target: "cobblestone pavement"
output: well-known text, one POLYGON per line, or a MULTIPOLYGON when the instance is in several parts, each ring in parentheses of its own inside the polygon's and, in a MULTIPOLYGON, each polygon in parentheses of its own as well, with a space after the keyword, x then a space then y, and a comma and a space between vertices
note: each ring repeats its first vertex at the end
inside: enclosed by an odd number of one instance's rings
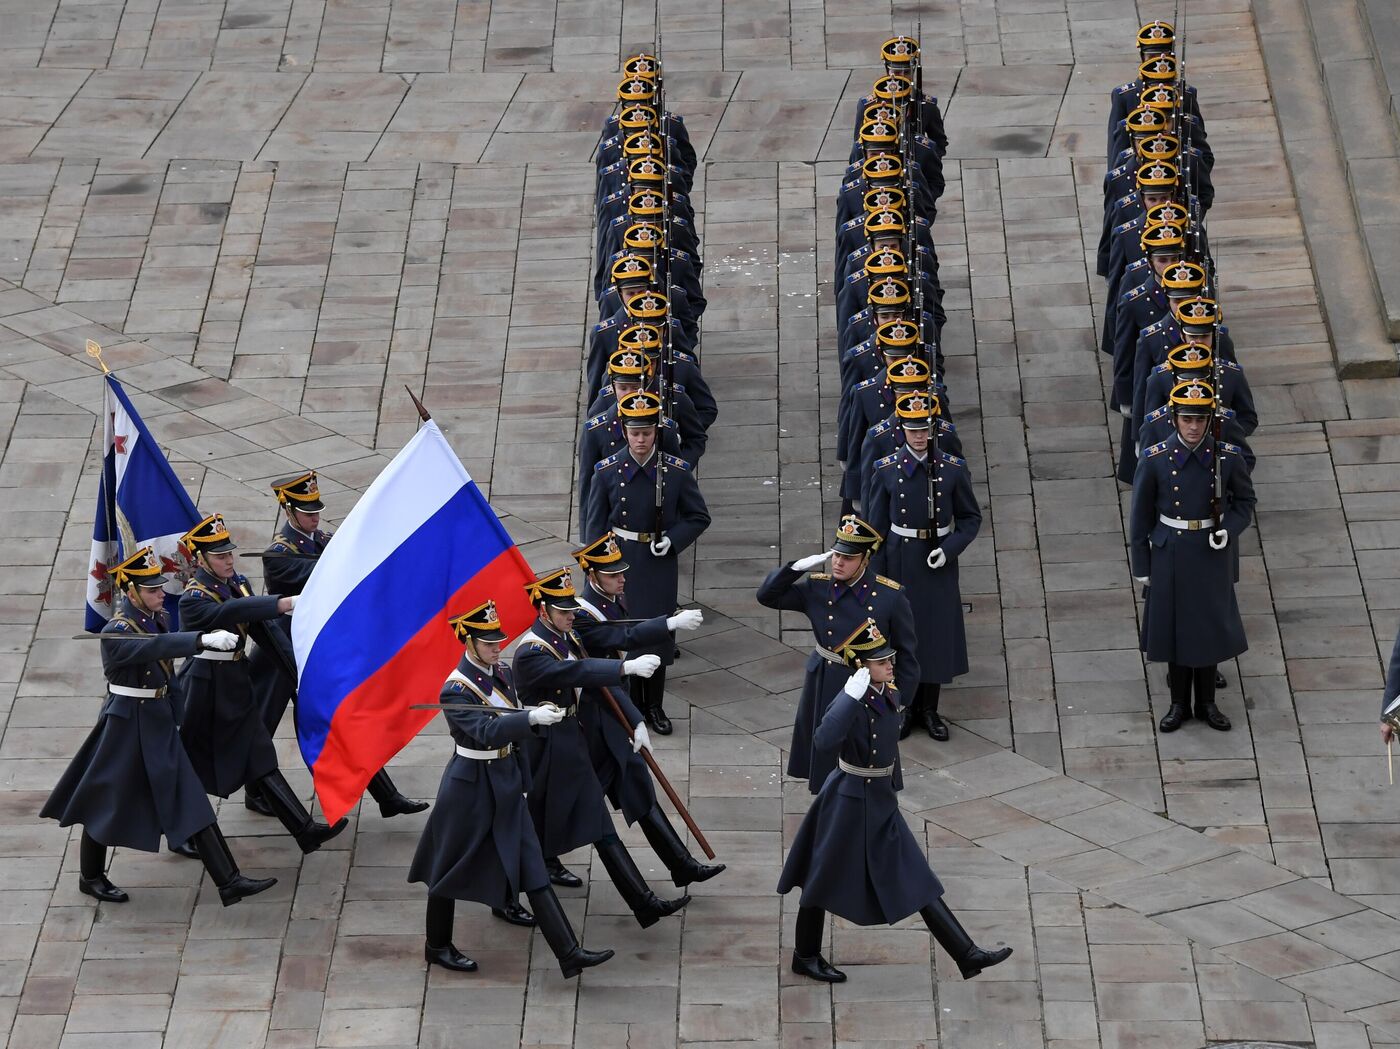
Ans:
MULTIPOLYGON (((1194 1049, 1209 1040, 1272 1039, 1338 1049, 1400 1043, 1400 922, 1394 814, 1374 724, 1381 663, 1400 614, 1400 381, 1337 382, 1247 1, 1188 0, 1188 59, 1219 157, 1211 225, 1231 327, 1260 404, 1259 525, 1245 541, 1240 594, 1252 648, 1226 671, 1232 733, 1155 734, 1166 687, 1136 651, 1136 618, 1095 328, 1103 291, 1085 263, 1097 240, 1107 91, 1130 74, 1135 25, 1173 5, 1094 0, 969 0, 921 5, 928 79, 945 104, 954 161, 935 229, 949 310, 950 387, 985 521, 962 565, 973 672, 944 693, 953 740, 907 746, 905 811, 974 936, 1015 945, 1013 960, 967 984, 919 926, 861 930, 835 922, 831 955, 852 977, 834 989, 798 982, 785 970, 795 904, 771 891, 808 795, 779 772, 803 663, 804 629, 756 605, 756 581, 781 558, 815 551, 833 520, 835 370, 830 230, 851 109, 891 20, 887 4, 661 3, 670 96, 707 160, 697 180, 706 263, 705 372, 723 407, 701 475, 715 521, 688 565, 687 588, 711 613, 671 675, 676 734, 658 743, 661 760, 729 867, 679 918, 639 932, 601 871, 565 901, 589 943, 618 948, 615 961, 566 983, 537 939, 463 906, 455 939, 484 966, 474 977, 423 970, 421 890, 403 880, 421 820, 361 813, 350 832, 308 858, 233 798, 220 816, 247 868, 280 877, 276 890, 225 911, 188 861, 122 852, 113 867, 133 902, 99 909, 75 891, 76 838, 34 814, 94 718, 100 679, 91 647, 63 640, 80 626, 101 381, 81 347, 95 337, 201 506, 225 513, 248 546, 271 525, 267 478, 314 465, 337 518, 414 428, 404 383, 422 395, 534 564, 560 564, 569 541, 582 340, 587 322, 593 130, 609 108, 619 50, 650 41, 656 7, 630 0, 160 2, 0 0, 0 433, 0 623, 0 1025, 14 1047, 672 1046, 1194 1049)), ((447 741, 434 726, 393 763, 404 788, 431 797, 447 741)), ((291 737, 278 740, 295 784, 310 793, 291 737)), ((627 833, 645 869, 659 867, 636 833, 627 833)))

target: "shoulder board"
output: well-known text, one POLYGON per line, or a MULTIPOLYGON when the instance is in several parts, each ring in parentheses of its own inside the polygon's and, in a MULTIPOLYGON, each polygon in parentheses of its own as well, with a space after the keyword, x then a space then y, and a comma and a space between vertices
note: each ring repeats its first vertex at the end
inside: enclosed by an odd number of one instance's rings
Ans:
POLYGON ((1155 409, 1144 417, 1143 422, 1151 422, 1164 417, 1170 412, 1170 405, 1166 404, 1155 409))
POLYGON ((1126 173, 1130 170, 1131 166, 1130 164, 1125 164, 1114 168, 1108 172, 1108 177, 1110 180, 1126 173))
MULTIPOLYGON (((670 429, 676 429, 678 424, 673 417, 667 416, 663 422, 663 428, 670 429)), ((673 388, 684 392, 683 388, 673 384, 673 388)))
POLYGON ((608 413, 605 412, 588 419, 585 425, 585 431, 590 430, 606 424, 608 420, 608 413))
POLYGON ((607 330, 618 325, 620 321, 610 318, 599 323, 595 326, 594 331, 602 331, 607 330))
POLYGON ((893 423, 887 418, 871 427, 868 434, 870 436, 878 436, 890 431, 893 427, 893 423))
POLYGON ((883 469, 895 464, 899 458, 899 453, 895 452, 876 461, 874 465, 875 469, 883 469))
POLYGON ((1137 195, 1135 190, 1119 198, 1113 203, 1113 207, 1119 207, 1127 204, 1133 202, 1137 195))
POLYGON ((1171 367, 1170 362, 1164 362, 1153 367, 1151 374, 1161 374, 1171 371, 1171 367))
POLYGON ((1222 370, 1229 370, 1237 372, 1243 372, 1241 365, 1235 361, 1227 359, 1220 359, 1219 364, 1222 370))
POLYGON ((1167 448, 1169 441, 1162 441, 1146 449, 1141 453, 1143 457, 1151 457, 1163 453, 1167 448))
POLYGON ((447 686, 445 690, 451 692, 459 694, 465 692, 465 686, 463 682, 459 680, 452 680, 447 686))
POLYGON ((686 394, 686 386, 681 383, 672 382, 671 385, 671 389, 682 394, 686 394))
POLYGON ((1113 94, 1122 94, 1130 91, 1138 86, 1136 81, 1117 86, 1113 90, 1113 94))
POLYGON ((100 632, 103 633, 129 633, 133 630, 132 626, 127 620, 120 618, 112 618, 104 627, 100 632))
POLYGON ((1138 224, 1138 218, 1134 218, 1113 228, 1112 233, 1118 235, 1133 230, 1138 224))
POLYGON ((884 576, 876 574, 874 578, 876 581, 889 588, 897 591, 902 589, 902 584, 896 581, 884 576))
POLYGON ((686 471, 694 469, 689 462, 676 456, 663 452, 662 455, 664 463, 669 466, 686 471))
POLYGON ((928 219, 921 216, 916 216, 915 223, 919 226, 926 228, 930 228, 930 223, 928 219))
POLYGON ((672 259, 689 262, 691 259, 690 253, 678 248, 676 248, 671 250, 670 254, 672 259))
POLYGON ((1124 292, 1120 296, 1120 303, 1125 303, 1130 302, 1140 297, 1147 292, 1147 284, 1145 283, 1131 288, 1124 292))
POLYGON ((869 319, 873 314, 873 309, 868 306, 852 315, 847 321, 847 325, 855 321, 869 319))
POLYGON ((852 219, 843 224, 841 228, 843 230, 859 228, 863 228, 864 216, 852 219))
POLYGON ((622 452, 620 451, 608 457, 595 463, 594 471, 597 472, 614 465, 622 458, 622 452))
POLYGON ((848 275, 844 282, 849 285, 853 284, 861 280, 866 279, 866 274, 862 271, 858 271, 848 275))
POLYGON ((848 253, 847 260, 851 262, 855 262, 860 260, 866 255, 870 253, 870 245, 866 244, 848 253))
POLYGON ((940 420, 939 427, 942 432, 956 433, 956 425, 953 423, 946 420, 940 420))
POLYGON ((1242 454, 1242 448, 1237 445, 1222 441, 1221 444, 1222 449, 1227 453, 1232 454, 1242 454))
POLYGON ((612 192, 604 196, 600 202, 603 207, 617 200, 627 198, 629 190, 624 188, 624 189, 612 192))
POLYGON ((1163 318, 1142 329, 1140 333, 1140 337, 1158 334, 1167 325, 1167 319, 1163 318))
POLYGON ((825 581, 830 579, 831 577, 829 573, 810 573, 808 578, 819 581, 825 581))
POLYGON ((600 145, 600 151, 607 148, 612 145, 616 144, 619 140, 620 136, 614 135, 603 141, 600 145))
POLYGON ((1136 259, 1128 264, 1124 271, 1125 273, 1140 269, 1148 265, 1149 261, 1146 257, 1136 259))
POLYGON ((966 460, 962 458, 940 450, 940 459, 950 464, 962 467, 966 467, 966 460))
POLYGON ((1236 412, 1232 409, 1223 407, 1218 409, 1220 416, 1224 419, 1231 419, 1236 418, 1236 412))
MULTIPOLYGON (((846 180, 842 183, 840 189, 843 191, 852 188, 857 188, 863 183, 863 179, 855 178, 846 180)), ((848 166, 848 172, 850 169, 848 166)))
POLYGON ((683 351, 673 349, 672 354, 674 360, 682 361, 688 363, 696 363, 695 357, 683 351))
POLYGON ((625 166, 625 162, 620 160, 604 167, 599 174, 603 175, 607 175, 617 171, 624 170, 625 166))
POLYGON ((275 553, 282 553, 291 552, 293 548, 284 540, 279 537, 270 544, 266 552, 275 553))
POLYGON ((1198 157, 1203 157, 1203 152, 1198 147, 1192 146, 1194 147, 1190 147, 1190 151, 1191 155, 1198 157))
POLYGON ((875 385, 884 379, 884 375, 877 375, 857 383, 852 389, 855 390, 861 390, 875 385))

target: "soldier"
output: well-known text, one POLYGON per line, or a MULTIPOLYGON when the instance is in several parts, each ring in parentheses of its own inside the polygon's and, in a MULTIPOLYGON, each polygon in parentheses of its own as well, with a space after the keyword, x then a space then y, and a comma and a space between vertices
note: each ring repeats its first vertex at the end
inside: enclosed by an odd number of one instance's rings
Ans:
POLYGON ((1007 946, 990 952, 977 946, 943 900, 944 889, 900 812, 895 793, 903 788, 896 737, 900 722, 900 694, 894 686, 896 653, 872 619, 860 625, 837 649, 853 672, 830 702, 815 732, 814 749, 835 759, 833 768, 801 822, 776 887, 781 895, 801 886, 792 972, 823 982, 845 982, 846 974, 829 963, 820 952, 827 911, 861 927, 894 923, 917 912, 967 980, 1008 958, 1013 951, 1007 946))
MULTIPOLYGON (((906 185, 912 185, 915 192, 915 213, 931 217, 936 215, 936 198, 921 169, 915 162, 911 178, 906 179, 903 165, 897 153, 891 151, 873 154, 852 165, 838 192, 835 217, 837 227, 864 212, 869 206, 868 198, 871 192, 886 189, 899 189, 902 193, 906 185)), ((943 188, 941 173, 938 179, 936 192, 941 195, 943 188)))
MULTIPOLYGON (((624 559, 631 565, 631 608, 638 617, 647 618, 673 615, 678 603, 679 555, 692 545, 709 525, 711 519, 689 463, 655 447, 661 404, 657 395, 643 391, 622 402, 619 408, 629 447, 597 462, 583 518, 582 539, 589 544, 610 530, 619 540, 624 559)), ((674 656, 670 641, 638 649, 659 656, 663 667, 648 680, 632 682, 632 699, 645 715, 647 725, 662 735, 670 735, 674 727, 663 709, 665 669, 674 656)))
POLYGON ((684 291, 698 313, 703 313, 707 302, 700 285, 700 275, 703 269, 702 259, 678 248, 666 248, 664 235, 659 224, 638 219, 624 226, 621 238, 621 248, 610 255, 605 264, 598 267, 599 284, 594 288, 595 300, 607 293, 602 281, 610 271, 610 266, 628 254, 640 254, 649 258, 654 269, 661 274, 659 281, 663 286, 678 287, 684 291))
MULTIPOLYGON (((623 330, 618 339, 619 348, 609 360, 609 383, 603 386, 589 406, 590 416, 605 411, 616 403, 620 384, 618 380, 623 373, 613 366, 623 351, 632 350, 644 358, 645 364, 639 372, 629 371, 630 384, 659 393, 663 371, 669 371, 668 391, 673 404, 672 417, 693 420, 694 427, 688 431, 682 423, 681 432, 703 437, 719 416, 718 403, 701 373, 698 359, 678 349, 671 349, 668 361, 663 361, 659 329, 654 325, 637 324, 623 330), (673 410, 676 404, 682 405, 682 410, 673 410)), ((706 441, 690 436, 690 451, 679 454, 695 463, 703 454, 706 441)), ((627 366, 635 369, 635 361, 627 366)))
MULTIPOLYGON (((595 300, 601 297, 606 286, 611 263, 627 250, 638 250, 644 243, 641 232, 648 227, 659 229, 663 216, 658 194, 655 207, 645 209, 645 213, 634 210, 630 201, 628 213, 598 226, 597 253, 593 285, 595 300)), ((696 273, 703 269, 703 260, 699 251, 699 240, 694 228, 683 216, 673 215, 671 219, 671 238, 667 243, 673 258, 683 258, 696 273)), ((691 289, 682 283, 689 295, 691 289)))
MULTIPOLYGON (((300 596, 332 534, 320 528, 324 507, 315 470, 272 482, 271 487, 287 518, 264 553, 266 591, 286 596, 300 596)), ((296 680, 280 657, 259 645, 254 647, 249 657, 249 672, 260 697, 259 707, 269 736, 274 736, 287 706, 296 693, 296 680)), ((420 812, 428 808, 428 803, 407 798, 397 788, 386 769, 382 769, 371 778, 367 788, 384 818, 420 812)), ((245 807, 265 816, 275 815, 254 784, 245 784, 245 807)), ((291 615, 282 615, 273 621, 287 639, 291 637, 291 615)))
POLYGON ((582 948, 549 880, 538 839, 524 800, 531 778, 520 747, 565 720, 564 711, 550 705, 521 710, 509 670, 501 661, 501 650, 507 639, 492 600, 447 621, 464 648, 463 658, 442 687, 443 704, 464 703, 502 710, 449 708, 443 711, 456 749, 442 776, 435 806, 424 827, 407 879, 428 887, 425 950, 426 962, 454 971, 475 972, 479 966, 452 943, 454 900, 474 901, 491 907, 493 915, 524 926, 539 926, 566 979, 612 958, 612 950, 592 951, 582 948), (526 893, 534 912, 533 916, 518 905, 519 894, 526 893))
POLYGON ((1174 425, 1171 412, 1170 393, 1183 380, 1216 378, 1216 400, 1222 420, 1222 437, 1240 446, 1246 462, 1252 473, 1254 457, 1246 442, 1257 428, 1258 418, 1244 369, 1235 361, 1221 358, 1217 366, 1209 344, 1187 341, 1168 351, 1166 360, 1149 373, 1138 410, 1143 412, 1133 437, 1139 446, 1156 444, 1169 437, 1174 425))
POLYGON ((917 637, 909 602, 898 583, 869 570, 870 559, 882 538, 868 523, 850 514, 840 520, 832 549, 781 566, 770 573, 758 589, 757 598, 767 608, 805 613, 812 627, 816 644, 808 660, 793 731, 787 774, 808 780, 809 790, 816 794, 835 765, 834 755, 814 749, 814 733, 832 699, 850 677, 851 669, 835 650, 864 620, 873 619, 883 634, 890 638, 899 656, 899 679, 915 688, 920 674, 916 651, 917 637), (805 575, 831 558, 831 572, 805 575))
MULTIPOLYGON (((929 399, 916 396, 905 401, 900 422, 905 436, 904 447, 876 462, 863 505, 869 524, 885 538, 871 564, 901 584, 914 614, 919 672, 918 686, 904 720, 901 737, 905 739, 917 721, 935 741, 947 741, 950 732, 938 713, 941 686, 968 672, 968 658, 958 571, 959 556, 976 537, 982 520, 965 460, 940 447, 930 448, 932 413, 929 399), (931 485, 928 464, 936 456, 937 463, 931 485)), ((915 684, 913 678, 904 677, 906 686, 915 684)))
POLYGON ((929 145, 940 158, 946 154, 948 140, 937 98, 926 94, 915 86, 909 76, 919 58, 919 46, 917 41, 907 36, 899 36, 886 41, 882 48, 882 56, 887 76, 876 82, 873 94, 861 97, 857 105, 857 115, 862 114, 871 105, 880 101, 895 101, 903 105, 911 102, 917 107, 916 120, 921 134, 929 140, 929 145), (896 78, 900 83, 889 84, 890 78, 896 78))
MULTIPOLYGON (((626 107, 644 103, 655 115, 655 82, 661 66, 653 56, 643 53, 629 57, 624 66, 624 77, 618 88, 619 101, 626 107), (637 83, 638 78, 652 81, 650 91, 637 83)), ((690 173, 695 170, 697 159, 683 116, 666 109, 665 114, 667 133, 674 139, 675 162, 690 173)), ((621 126, 619 115, 614 113, 605 120, 600 137, 600 143, 608 140, 618 133, 621 126)), ((658 127, 660 114, 656 114, 658 127)))
MULTIPOLYGON (((878 251, 867 251, 860 266, 845 279, 837 294, 837 311, 838 331, 843 330, 847 322, 857 313, 868 306, 869 286, 887 275, 907 279, 908 267, 902 250, 885 242, 878 251)), ((922 291, 926 306, 933 304, 940 310, 943 294, 939 281, 936 259, 931 259, 926 253, 920 252, 918 258, 923 285, 922 291)))
POLYGON ((672 314, 681 320, 686 331, 692 334, 696 332, 701 311, 692 304, 688 293, 681 287, 665 287, 665 274, 656 270, 650 258, 640 253, 625 253, 613 261, 610 270, 611 283, 598 300, 599 316, 606 317, 614 314, 624 306, 624 290, 634 286, 649 286, 664 287, 668 295, 672 314))
MULTIPOLYGON (((852 270, 848 264, 861 248, 892 240, 896 243, 904 243, 907 223, 904 212, 886 208, 866 213, 838 227, 836 243, 836 259, 847 260, 847 265, 838 269, 836 277, 839 284, 852 270)), ((929 220, 921 215, 914 219, 915 244, 931 253, 935 253, 929 220)), ((863 263, 863 256, 855 262, 863 263)))
POLYGON ((1390 745, 1395 735, 1393 723, 1387 719, 1396 717, 1397 699, 1400 699, 1400 633, 1398 633, 1390 655, 1382 697, 1380 732, 1382 740, 1386 745, 1390 745))
POLYGON ((245 639, 250 635, 291 668, 296 666, 289 641, 272 620, 293 610, 297 596, 254 596, 246 579, 236 572, 233 543, 221 514, 207 516, 181 538, 200 565, 179 601, 180 622, 196 630, 235 630, 239 638, 232 651, 198 651, 183 673, 188 693, 179 735, 206 792, 224 798, 251 782, 305 853, 313 852, 344 829, 348 821, 343 818, 332 827, 313 819, 278 769, 276 752, 261 715, 244 652, 245 639))
MULTIPOLYGON (((941 376, 943 360, 939 337, 947 315, 939 304, 939 296, 925 300, 925 308, 917 324, 914 317, 914 304, 911 299, 909 281, 893 276, 887 276, 869 284, 867 294, 868 306, 847 319, 838 340, 838 350, 842 360, 858 346, 877 335, 880 329, 896 321, 903 321, 916 329, 912 334, 906 333, 909 344, 917 344, 918 328, 922 327, 926 360, 930 360, 941 376)), ((916 349, 907 349, 905 353, 918 353, 916 349)))
MULTIPOLYGON (((620 346, 619 339, 622 332, 638 323, 645 323, 658 328, 665 325, 668 314, 668 297, 657 289, 647 287, 638 289, 628 289, 625 293, 624 308, 599 323, 593 329, 586 366, 588 382, 587 398, 590 403, 600 392, 607 361, 620 346)), ((669 336, 672 348, 694 357, 695 343, 677 318, 669 318, 669 336)))
MULTIPOLYGON (((836 278, 837 286, 844 288, 846 281, 863 269, 868 258, 873 254, 892 247, 900 252, 902 257, 907 244, 901 220, 897 227, 880 231, 845 257, 837 256, 836 278)), ((915 255, 920 272, 931 276, 936 283, 939 267, 938 257, 930 236, 921 236, 918 240, 915 255)), ((922 234, 928 227, 927 220, 921 217, 915 221, 922 234)), ((936 297, 941 304, 942 296, 941 289, 936 297)), ((863 299, 856 300, 863 303, 867 300, 863 299)))
POLYGON ((857 475, 862 488, 857 492, 863 507, 868 505, 870 485, 873 478, 876 462, 904 447, 906 442, 905 420, 921 418, 923 412, 930 411, 938 421, 937 445, 940 449, 960 458, 963 454, 960 438, 953 423, 944 416, 942 392, 917 389, 896 395, 895 412, 869 429, 862 445, 857 475))
POLYGON ((1167 662, 1172 704, 1158 725, 1162 732, 1173 732, 1192 715, 1192 696, 1195 717, 1220 731, 1229 730, 1231 723, 1215 704, 1216 666, 1248 649, 1234 590, 1233 563, 1228 547, 1249 526, 1256 498, 1239 446, 1214 439, 1209 425, 1216 406, 1213 389, 1205 382, 1182 383, 1171 395, 1176 431, 1170 438, 1143 450, 1134 481, 1130 521, 1130 556, 1134 580, 1146 587, 1141 644, 1149 662, 1167 662), (1214 498, 1217 471, 1222 493, 1218 504, 1214 498))
POLYGON ((173 660, 203 652, 232 652, 239 636, 224 629, 170 633, 163 605, 167 580, 151 547, 141 547, 110 570, 114 591, 121 594, 116 610, 102 631, 101 656, 108 689, 98 720, 40 811, 41 817, 55 819, 64 827, 81 824, 79 891, 102 902, 122 903, 130 898, 105 875, 108 847, 157 852, 163 835, 173 847, 189 843, 217 886, 223 907, 271 888, 277 879, 252 879, 241 874, 178 735, 174 698, 183 683, 174 673, 173 660))
MULTIPOLYGON (((572 625, 578 607, 569 569, 563 568, 540 577, 526 588, 539 616, 520 639, 513 662, 519 696, 534 706, 550 703, 564 711, 566 717, 530 749, 531 787, 527 798, 551 883, 579 888, 583 881, 561 864, 559 855, 585 845, 594 845, 610 877, 641 927, 646 928, 681 909, 691 900, 688 894, 673 900, 662 900, 651 890, 615 832, 577 715, 580 703, 608 703, 604 690, 630 676, 645 677, 655 672, 661 661, 654 655, 629 656, 626 660, 588 658, 572 625)), ((644 727, 632 740, 636 750, 650 743, 644 727)))
POLYGON ((871 428, 894 412, 896 395, 910 389, 928 389, 933 382, 930 364, 916 357, 902 357, 888 362, 884 375, 865 380, 852 386, 838 409, 837 459, 843 464, 842 496, 847 499, 859 498, 864 479, 857 474, 862 455, 863 443, 871 428))
POLYGON ((654 126, 636 132, 619 128, 618 132, 600 141, 596 156, 596 170, 599 174, 621 161, 626 162, 641 156, 654 156, 660 158, 667 149, 681 176, 677 188, 687 194, 692 188, 694 169, 684 163, 680 143, 674 134, 668 133, 664 139, 659 129, 654 126))
POLYGON ((917 356, 932 365, 935 379, 941 381, 945 363, 936 332, 938 326, 926 312, 924 318, 924 340, 921 344, 919 327, 906 315, 897 316, 891 320, 881 321, 875 328, 872 336, 854 345, 841 356, 840 365, 841 390, 844 397, 851 387, 866 380, 878 377, 890 361, 907 356, 917 356))
MULTIPOLYGON (((622 722, 593 703, 580 707, 579 724, 587 739, 595 773, 614 809, 622 812, 627 824, 639 823, 646 838, 679 887, 713 878, 725 869, 724 864, 706 865, 693 858, 658 804, 650 773, 622 722)), ((639 646, 669 643, 673 631, 698 629, 704 619, 699 609, 687 609, 645 620, 629 618, 623 597, 628 566, 611 531, 573 554, 584 574, 585 582, 573 624, 585 650, 593 657, 619 659, 639 646)), ((627 697, 618 696, 618 705, 635 731, 647 735, 642 717, 627 697)))

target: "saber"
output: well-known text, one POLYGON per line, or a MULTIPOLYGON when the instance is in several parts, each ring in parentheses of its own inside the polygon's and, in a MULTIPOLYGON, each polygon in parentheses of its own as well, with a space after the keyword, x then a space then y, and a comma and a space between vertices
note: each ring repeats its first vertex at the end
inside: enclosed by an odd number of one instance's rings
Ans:
POLYGON ((71 636, 71 640, 85 641, 148 640, 170 636, 168 633, 144 634, 130 633, 85 633, 71 636))
POLYGON ((265 560, 280 559, 319 560, 320 556, 297 551, 276 552, 274 551, 263 551, 253 555, 265 560))
POLYGON ((483 704, 476 704, 461 702, 447 702, 439 703, 411 704, 408 709, 415 710, 477 710, 499 715, 523 712, 548 708, 553 705, 510 707, 499 707, 483 704))

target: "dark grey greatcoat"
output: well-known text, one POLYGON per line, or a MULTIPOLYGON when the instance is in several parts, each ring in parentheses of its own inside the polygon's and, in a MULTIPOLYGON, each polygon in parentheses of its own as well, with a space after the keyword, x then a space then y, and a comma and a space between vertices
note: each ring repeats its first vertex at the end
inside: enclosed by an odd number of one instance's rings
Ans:
POLYGON ((1233 548, 1249 525, 1256 500, 1249 473, 1239 447, 1222 441, 1223 525, 1230 537, 1227 548, 1217 551, 1209 546, 1210 527, 1183 531, 1160 522, 1160 515, 1185 520, 1211 520, 1215 443, 1209 435, 1193 452, 1175 435, 1144 450, 1135 474, 1130 521, 1130 556, 1133 577, 1149 577, 1140 644, 1148 659, 1191 667, 1212 666, 1241 654, 1248 646, 1233 587, 1233 548))
MULTIPOLYGON (((873 619, 896 651, 896 675, 911 691, 920 679, 915 625, 910 605, 898 583, 867 570, 850 585, 836 582, 826 572, 803 576, 788 563, 771 572, 757 591, 758 601, 769 608, 805 613, 813 627, 815 644, 831 652, 868 619, 873 619)), ((806 673, 795 719, 787 775, 808 779, 810 792, 817 793, 836 762, 835 752, 817 753, 813 737, 833 695, 840 691, 852 673, 848 665, 814 650, 806 663, 806 673)))
POLYGON ((913 611, 921 682, 945 684, 968 672, 969 666, 958 567, 959 556, 976 537, 982 518, 964 459, 940 451, 937 472, 937 526, 953 530, 942 537, 924 539, 897 535, 890 530, 893 523, 911 529, 930 529, 927 462, 916 458, 906 446, 877 462, 868 490, 870 503, 864 507, 867 522, 887 538, 872 560, 872 567, 900 583, 913 611), (931 570, 926 560, 934 548, 941 548, 948 558, 942 567, 931 570))
MULTIPOLYGON (((529 809, 545 855, 555 857, 615 833, 599 780, 593 769, 588 743, 577 716, 568 716, 531 744, 527 753, 532 781, 529 797, 529 809)), ((584 658, 577 635, 561 636, 538 619, 522 637, 513 659, 517 692, 524 705, 538 705, 549 702, 566 709, 605 701, 592 690, 601 686, 614 686, 613 692, 620 695, 623 678, 618 660, 584 658)))
MULTIPOLYGON (((264 559, 265 587, 268 593, 280 596, 300 595, 332 535, 319 529, 310 536, 294 528, 290 522, 284 522, 265 553, 272 554, 292 553, 306 555, 302 557, 269 557, 264 559)), ((269 733, 274 735, 289 702, 296 697, 296 681, 278 656, 259 645, 249 654, 249 666, 263 719, 269 733)), ((274 621, 287 639, 291 637, 291 617, 283 614, 274 621)))
MULTIPOLYGON (((41 810, 41 816, 58 820, 62 826, 81 824, 92 838, 105 845, 156 852, 162 835, 177 846, 216 820, 212 807, 180 741, 174 711, 173 694, 151 699, 115 695, 109 691, 96 723, 41 810)), ((180 688, 173 671, 173 660, 200 651, 198 631, 166 633, 165 623, 124 599, 116 616, 103 628, 103 635, 141 634, 162 635, 155 641, 100 642, 104 672, 110 685, 147 689, 180 688)))
POLYGON ((291 646, 276 625, 278 596, 254 596, 245 578, 236 574, 229 584, 220 581, 202 567, 180 597, 179 607, 180 623, 202 632, 223 629, 240 633, 235 660, 218 660, 196 657, 182 670, 186 694, 185 710, 180 727, 181 740, 207 793, 226 798, 247 783, 257 780, 278 768, 276 752, 263 720, 244 651, 248 629, 256 630, 258 643, 285 646, 285 657, 291 659, 291 646))
POLYGON ((781 873, 777 891, 783 894, 801 885, 801 905, 818 907, 862 926, 895 923, 943 896, 943 888, 900 812, 895 793, 902 788, 897 743, 901 719, 898 693, 889 687, 878 693, 872 686, 859 701, 841 690, 831 701, 813 739, 816 749, 860 768, 895 766, 892 775, 868 778, 833 768, 803 819, 781 873))
MULTIPOLYGON (((657 803, 650 772, 643 758, 634 751, 623 726, 604 702, 583 704, 579 711, 579 723, 587 741, 593 768, 608 799, 621 812, 629 825, 648 813, 657 803)), ((620 659, 640 646, 653 646, 668 643, 670 637, 665 618, 659 616, 642 622, 616 623, 611 621, 630 617, 627 608, 619 601, 605 596, 588 582, 578 600, 584 607, 576 616, 574 627, 589 655, 596 658, 620 659)), ((644 720, 624 688, 612 691, 629 725, 634 727, 644 720)))
MULTIPOLYGON (((519 895, 548 885, 541 848, 524 796, 530 785, 528 764, 519 745, 539 738, 540 732, 530 725, 528 711, 498 715, 472 710, 444 710, 454 744, 473 750, 494 751, 513 744, 515 749, 507 756, 484 760, 453 754, 444 771, 435 803, 423 830, 409 870, 408 881, 425 883, 430 894, 499 907, 515 902, 519 895)), ((518 706, 509 670, 502 665, 489 672, 463 656, 455 677, 448 680, 440 695, 441 702, 489 703, 494 706, 518 706)))
MULTIPOLYGON (((710 524, 710 516, 689 463, 668 453, 660 454, 665 474, 662 483, 663 506, 660 525, 673 544, 664 556, 653 555, 648 542, 637 542, 618 534, 618 545, 628 566, 628 604, 634 615, 644 619, 674 614, 678 601, 679 555, 692 545, 710 524)), ((657 525, 655 505, 658 461, 655 451, 644 467, 625 449, 597 463, 581 528, 583 543, 590 543, 610 530, 624 529, 636 533, 651 533, 657 525)), ((630 654, 657 654, 665 665, 671 664, 673 648, 669 638, 661 642, 637 646, 630 654)))

